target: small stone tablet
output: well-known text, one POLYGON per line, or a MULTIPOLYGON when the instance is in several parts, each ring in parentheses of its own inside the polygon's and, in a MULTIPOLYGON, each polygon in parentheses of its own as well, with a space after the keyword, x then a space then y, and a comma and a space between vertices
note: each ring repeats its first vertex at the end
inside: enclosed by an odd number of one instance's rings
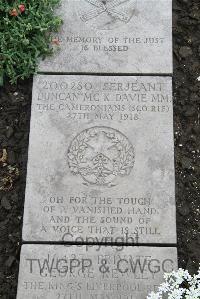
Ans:
POLYGON ((60 34, 52 36, 52 44, 56 49, 58 42, 60 45, 60 50, 52 57, 40 62, 39 72, 68 72, 109 73, 154 74, 167 74, 172 73, 172 0, 66 0, 62 0, 62 5, 58 10, 58 15, 61 15, 64 22, 60 34))
POLYGON ((97 76, 45 76, 39 75, 34 79, 27 181, 23 236, 24 241, 82 242, 107 243, 117 242, 128 243, 163 243, 176 244, 176 234, 174 176, 173 119, 171 87, 171 78, 167 77, 97 76))
POLYGON ((160 283, 164 282, 163 273, 177 269, 177 255, 176 248, 135 247, 120 247, 100 246, 86 247, 86 245, 66 247, 62 245, 23 245, 22 250, 21 257, 17 299, 87 299, 144 299, 152 291, 156 291, 160 283))

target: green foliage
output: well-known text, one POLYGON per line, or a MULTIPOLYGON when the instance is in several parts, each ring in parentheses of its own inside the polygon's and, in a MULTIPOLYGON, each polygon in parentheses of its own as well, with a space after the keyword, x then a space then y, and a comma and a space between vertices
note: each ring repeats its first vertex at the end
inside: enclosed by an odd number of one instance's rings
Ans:
POLYGON ((57 32, 62 23, 61 19, 54 14, 54 10, 59 4, 60 0, 0 0, 0 78, 1 84, 4 76, 8 77, 11 83, 16 83, 17 80, 26 78, 35 73, 39 58, 44 58, 48 55, 51 55, 55 47, 52 45, 50 32, 57 32))

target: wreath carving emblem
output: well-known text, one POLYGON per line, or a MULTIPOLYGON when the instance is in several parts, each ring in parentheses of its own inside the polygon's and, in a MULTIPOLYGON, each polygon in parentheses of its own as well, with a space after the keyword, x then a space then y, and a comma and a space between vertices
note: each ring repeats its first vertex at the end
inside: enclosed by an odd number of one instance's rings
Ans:
POLYGON ((81 8, 78 8, 78 13, 81 20, 85 23, 99 30, 108 30, 116 28, 121 25, 129 23, 135 11, 136 4, 136 0, 84 0, 81 4, 81 8))
POLYGON ((105 13, 110 16, 116 19, 118 19, 125 23, 129 21, 129 17, 128 14, 123 13, 119 8, 117 11, 117 7, 126 2, 130 0, 86 0, 90 5, 91 3, 91 10, 86 13, 82 15, 81 19, 85 22, 86 22, 97 17, 102 14, 105 13))
POLYGON ((92 127, 81 132, 74 138, 68 149, 68 162, 69 168, 72 174, 81 176, 85 184, 89 185, 90 184, 105 186, 114 186, 113 181, 118 177, 128 176, 130 173, 134 165, 135 157, 134 149, 127 137, 117 130, 109 127, 98 126, 96 127, 92 127))

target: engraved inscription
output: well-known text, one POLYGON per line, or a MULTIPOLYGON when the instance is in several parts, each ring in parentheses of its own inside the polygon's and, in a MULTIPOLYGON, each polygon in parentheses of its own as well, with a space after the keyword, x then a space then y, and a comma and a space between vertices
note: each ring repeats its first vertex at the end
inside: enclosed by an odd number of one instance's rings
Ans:
POLYGON ((172 20, 171 7, 171 0, 69 0, 61 1, 58 13, 63 19, 63 25, 59 31, 52 34, 52 47, 56 49, 59 44, 59 49, 54 56, 40 61, 39 68, 40 72, 72 73, 103 73, 108 74, 112 73, 119 74, 172 74, 172 43, 171 24, 172 20))
POLYGON ((69 245, 65 246, 61 245, 57 246, 49 245, 37 245, 23 245, 21 254, 21 258, 18 293, 17 299, 22 299, 26 298, 35 299, 131 299, 137 299, 146 298, 147 294, 152 291, 156 292, 163 279, 163 273, 169 273, 177 268, 177 255, 176 248, 164 247, 136 247, 124 246, 123 251, 119 252, 118 247, 106 246, 102 246, 100 253, 98 246, 77 245, 79 246, 69 245))
POLYGON ((117 244, 121 250, 121 244, 166 243, 171 244, 176 242, 175 225, 173 142, 171 77, 123 76, 111 76, 59 75, 51 76, 39 75, 35 77, 33 96, 31 133, 28 172, 28 182, 26 190, 26 205, 24 223, 23 239, 29 241, 36 241, 76 243, 117 244), (174 228, 169 235, 170 226, 174 228), (167 222, 163 220, 167 214, 167 222))
POLYGON ((135 156, 133 147, 129 140, 120 132, 112 128, 101 126, 103 127, 93 127, 85 130, 78 134, 71 144, 68 151, 68 161, 71 172, 75 175, 81 175, 85 183, 107 186, 111 186, 116 185, 112 183, 116 177, 129 175, 134 165, 134 160, 135 156))

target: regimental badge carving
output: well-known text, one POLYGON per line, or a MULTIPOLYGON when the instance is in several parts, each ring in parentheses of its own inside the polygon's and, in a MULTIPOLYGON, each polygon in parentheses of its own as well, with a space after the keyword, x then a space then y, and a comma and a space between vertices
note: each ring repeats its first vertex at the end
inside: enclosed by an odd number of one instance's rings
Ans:
POLYGON ((130 20, 133 14, 134 8, 132 4, 132 0, 83 0, 88 4, 84 11, 80 13, 80 17, 83 22, 89 23, 93 23, 93 25, 95 25, 93 21, 95 21, 97 29, 112 29, 113 25, 117 23, 118 23, 118 25, 121 23, 128 23, 130 20))
POLYGON ((135 158, 134 149, 127 137, 117 130, 109 127, 97 126, 84 130, 75 137, 68 150, 68 162, 70 170, 74 175, 80 175, 85 183, 103 186, 111 186, 115 185, 114 180, 118 177, 128 176, 133 168, 135 158))

